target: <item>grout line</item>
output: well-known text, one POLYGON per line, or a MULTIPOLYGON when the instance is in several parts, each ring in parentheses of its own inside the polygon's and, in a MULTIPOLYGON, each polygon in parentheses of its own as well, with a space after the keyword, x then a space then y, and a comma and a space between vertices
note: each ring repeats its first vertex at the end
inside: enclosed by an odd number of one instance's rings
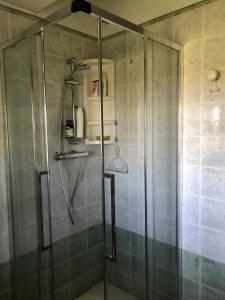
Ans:
POLYGON ((225 235, 225 231, 224 231, 220 229, 218 229, 214 227, 210 227, 206 225, 202 225, 202 228, 213 231, 218 232, 224 235, 225 235))
POLYGON ((225 296, 225 292, 222 291, 214 288, 204 284, 201 286, 208 288, 208 289, 213 291, 219 294, 221 294, 221 296, 225 296))

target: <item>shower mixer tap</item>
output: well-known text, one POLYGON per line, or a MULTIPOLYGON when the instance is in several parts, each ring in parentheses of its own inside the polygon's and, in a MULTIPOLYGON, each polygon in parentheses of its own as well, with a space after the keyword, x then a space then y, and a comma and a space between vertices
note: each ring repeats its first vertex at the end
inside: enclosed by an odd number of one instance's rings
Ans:
POLYGON ((79 143, 79 142, 78 138, 74 137, 70 138, 69 139, 69 144, 76 145, 80 144, 79 143))

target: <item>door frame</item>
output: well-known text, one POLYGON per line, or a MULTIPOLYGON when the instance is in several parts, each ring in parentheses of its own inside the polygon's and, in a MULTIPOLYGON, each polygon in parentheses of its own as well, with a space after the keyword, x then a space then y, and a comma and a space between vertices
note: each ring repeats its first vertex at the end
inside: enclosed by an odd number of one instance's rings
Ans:
POLYGON ((8 106, 6 85, 7 79, 6 73, 5 52, 10 47, 14 48, 15 44, 26 41, 27 45, 28 65, 29 80, 30 84, 29 88, 31 115, 32 126, 33 158, 34 174, 36 174, 34 182, 34 198, 37 215, 37 230, 38 256, 39 266, 37 275, 39 282, 39 298, 41 299, 42 295, 41 290, 41 266, 42 252, 49 250, 50 257, 49 262, 51 278, 49 286, 49 296, 51 300, 54 300, 54 287, 53 264, 52 234, 51 217, 50 186, 49 164, 48 159, 47 115, 46 94, 45 64, 44 55, 44 38, 43 29, 41 32, 35 35, 29 36, 25 36, 12 45, 3 49, 1 55, 1 62, 2 60, 1 70, 2 78, 1 78, 3 105, 4 109, 3 113, 4 117, 4 125, 6 156, 6 166, 7 188, 7 194, 9 206, 8 212, 9 212, 10 249, 11 273, 12 291, 13 299, 18 299, 17 282, 17 277, 15 265, 15 260, 17 255, 15 251, 16 237, 16 229, 14 221, 15 216, 13 206, 11 199, 14 199, 11 175, 11 170, 10 147, 9 143, 10 137, 9 129, 8 106), (37 154, 36 145, 35 115, 33 75, 34 67, 32 60, 32 49, 31 47, 32 43, 31 39, 40 37, 41 47, 41 57, 42 63, 41 70, 41 74, 43 82, 42 87, 42 91, 43 107, 42 105, 44 120, 44 127, 43 131, 44 135, 44 145, 45 161, 46 165, 44 166, 45 170, 37 173, 34 173, 38 170, 36 159, 37 154), (38 201, 40 200, 38 196, 37 189, 38 184, 41 193, 41 178, 43 175, 47 175, 47 198, 46 200, 48 209, 47 213, 49 222, 48 221, 49 246, 45 247, 41 244, 44 240, 43 232, 44 230, 43 226, 42 211, 42 202, 39 208, 38 205, 38 201), (35 179, 39 176, 39 180, 35 179))

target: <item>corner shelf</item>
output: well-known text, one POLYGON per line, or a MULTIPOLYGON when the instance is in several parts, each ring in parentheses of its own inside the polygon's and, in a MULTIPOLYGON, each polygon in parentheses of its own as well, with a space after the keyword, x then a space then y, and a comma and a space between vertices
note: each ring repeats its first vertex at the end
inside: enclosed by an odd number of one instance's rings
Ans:
MULTIPOLYGON (((85 117, 85 130, 86 128, 85 137, 85 144, 90 145, 96 145, 100 144, 100 140, 96 140, 96 136, 100 136, 100 96, 93 96, 92 87, 92 81, 98 80, 98 59, 96 58, 90 59, 84 60, 84 63, 88 64, 92 67, 83 73, 83 84, 84 106, 86 116, 85 117)), ((107 80, 107 86, 106 95, 103 95, 104 122, 104 134, 112 139, 104 141, 104 144, 111 144, 115 143, 116 131, 116 113, 115 84, 115 61, 111 59, 102 58, 102 66, 103 74, 106 74, 107 80)))

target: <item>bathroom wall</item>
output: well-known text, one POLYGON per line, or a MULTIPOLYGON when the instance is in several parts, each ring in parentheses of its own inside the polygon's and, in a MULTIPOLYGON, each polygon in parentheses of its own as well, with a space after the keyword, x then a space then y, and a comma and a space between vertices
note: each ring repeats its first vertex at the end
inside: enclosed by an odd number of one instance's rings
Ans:
MULTIPOLYGON (((143 162, 144 154, 144 124, 143 120, 144 112, 144 77, 143 68, 144 64, 143 45, 143 39, 134 34, 127 34, 110 39, 103 42, 103 56, 114 59, 116 64, 116 91, 117 129, 117 135, 122 157, 127 161, 129 174, 116 174, 116 221, 117 226, 137 233, 144 234, 144 213, 143 170, 144 166, 143 162), (139 72, 136 71, 138 67, 139 72)), ((115 152, 114 146, 105 146, 105 159, 106 169, 110 159, 114 158, 115 152)))
MULTIPOLYGON (((223 14, 225 1, 216 1, 210 4, 190 10, 184 11, 180 14, 157 22, 148 26, 148 29, 184 46, 184 91, 183 114, 183 134, 184 134, 182 163, 183 171, 183 180, 181 184, 183 188, 183 195, 181 205, 181 221, 182 265, 183 299, 213 299, 218 298, 223 300, 225 288, 222 279, 224 275, 224 212, 223 197, 224 193, 223 184, 223 147, 223 122, 223 86, 224 82, 223 75, 224 64, 222 53, 224 35, 222 29, 224 25, 223 14), (220 70, 221 77, 218 83, 220 91, 215 93, 208 92, 213 87, 206 81, 206 71, 213 68, 220 70)), ((156 214, 161 221, 155 223, 157 243, 150 253, 156 253, 156 265, 160 267, 159 275, 163 278, 164 285, 158 287, 169 300, 176 291, 175 281, 176 277, 176 252, 174 247, 175 241, 176 229, 174 221, 176 208, 170 197, 165 197, 165 193, 157 193, 156 214)), ((120 67, 120 62, 118 58, 129 51, 131 44, 128 48, 127 37, 115 37, 103 43, 118 54, 111 55, 104 48, 106 55, 115 59, 120 67)), ((123 228, 129 237, 130 231, 138 233, 137 228, 132 227, 132 219, 130 212, 133 208, 128 196, 128 204, 123 214, 124 218, 130 214, 126 221, 121 224, 118 211, 118 226, 123 228)), ((123 74, 116 86, 121 86, 121 81, 127 79, 126 73, 130 60, 123 60, 123 72, 118 67, 118 75, 123 74)), ((126 113, 121 109, 122 120, 118 120, 118 129, 126 124, 126 113)), ((172 173, 162 172, 160 179, 171 180, 172 173)), ((121 282, 121 287, 129 290, 129 280, 121 282)), ((131 120, 135 120, 135 113, 131 111, 125 106, 131 120)), ((163 96, 162 89, 165 93, 165 86, 160 89, 156 97, 163 96)), ((126 148, 122 148, 122 155, 129 158, 126 148)), ((173 146, 164 144, 165 149, 170 152, 173 146)), ((164 98, 170 96, 172 102, 175 94, 164 94, 164 98)), ((122 96, 121 105, 126 105, 126 98, 122 96)), ((122 86, 124 93, 128 95, 126 86, 122 86)), ((124 277, 119 278, 126 278, 127 273, 121 268, 124 277)), ((135 144, 129 144, 129 148, 131 152, 135 144)), ((163 128, 168 128, 168 123, 162 123, 163 128)), ((120 96, 118 95, 118 108, 120 104, 120 96)), ((126 268, 132 271, 132 264, 126 268)), ((165 67, 171 68, 171 63, 165 67)), ((128 103, 133 99, 128 97, 128 103)), ((137 44, 133 40, 133 45, 137 44)), ((155 55, 159 53, 157 49, 155 55)))
POLYGON ((179 15, 172 16, 148 26, 149 29, 184 46, 184 63, 183 67, 184 85, 183 112, 183 186, 183 199, 181 205, 181 239, 183 251, 182 265, 183 285, 183 299, 225 299, 225 285, 223 281, 225 272, 224 239, 225 234, 224 173, 224 124, 225 120, 224 111, 224 72, 225 62, 223 52, 225 42, 224 27, 224 15, 225 1, 221 0, 192 10, 188 10, 179 15), (220 78, 217 84, 221 91, 212 93, 208 90, 213 86, 206 80, 206 72, 212 69, 220 70, 220 78))
MULTIPOLYGON (((53 214, 53 235, 56 240, 66 236, 68 232, 72 233, 97 224, 101 223, 101 199, 100 176, 96 176, 96 172, 100 175, 100 146, 85 146, 83 140, 79 146, 69 144, 66 140, 62 138, 62 150, 66 151, 71 150, 85 150, 90 152, 90 157, 81 159, 81 177, 80 177, 78 193, 75 198, 73 210, 76 226, 71 226, 62 197, 62 189, 60 183, 58 165, 54 158, 55 154, 58 150, 58 138, 60 111, 60 106, 62 91, 64 80, 70 73, 70 68, 66 63, 67 58, 76 57, 80 62, 85 59, 97 57, 97 53, 98 49, 96 40, 90 40, 77 36, 73 34, 50 28, 51 29, 47 29, 45 41, 46 51, 45 59, 46 57, 47 103, 48 126, 49 146, 49 156, 51 176, 52 181, 51 184, 52 189, 51 191, 53 214)), ((77 175, 75 171, 79 165, 79 160, 62 162, 62 168, 65 176, 66 192, 71 196, 77 175), (70 181, 70 186, 67 185, 70 181)), ((75 87, 75 100, 77 105, 83 106, 83 75, 81 71, 75 74, 81 85, 75 87)), ((65 119, 71 118, 71 91, 69 85, 65 97, 65 119)))

